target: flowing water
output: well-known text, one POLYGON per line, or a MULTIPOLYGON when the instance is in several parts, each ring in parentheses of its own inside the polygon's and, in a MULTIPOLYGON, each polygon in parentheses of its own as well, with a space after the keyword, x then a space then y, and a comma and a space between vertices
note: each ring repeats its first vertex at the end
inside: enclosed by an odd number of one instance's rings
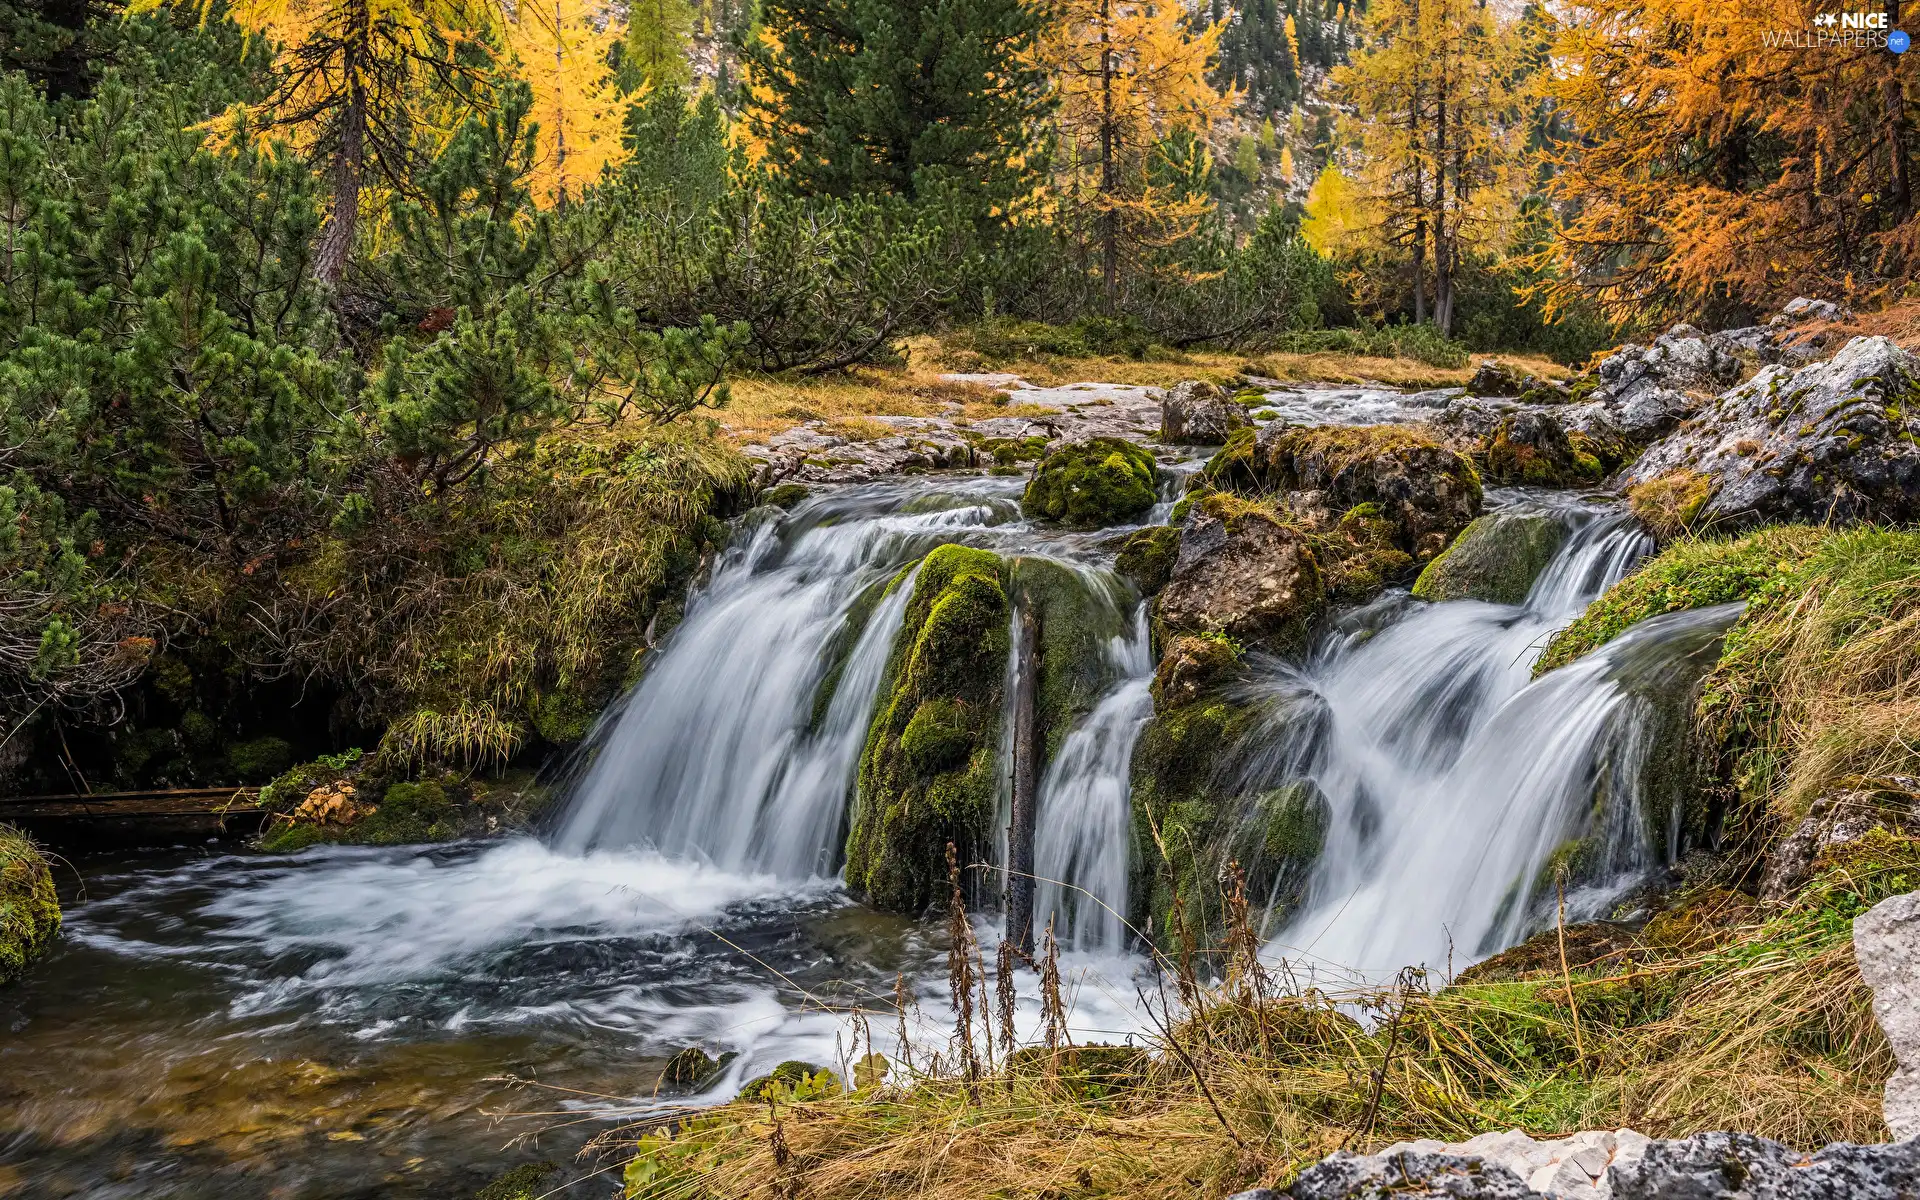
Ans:
MULTIPOLYGON (((0 1005, 0 1196, 460 1196, 517 1161, 565 1161, 575 1195, 607 1195, 597 1160, 572 1157, 588 1138, 649 1107, 660 1063, 687 1044, 739 1052, 705 1096, 717 1100, 785 1058, 843 1062, 848 1007, 889 1010, 896 974, 918 995, 930 1042, 943 1030, 944 935, 937 924, 875 914, 851 901, 837 881, 851 783, 919 557, 955 541, 1064 565, 1112 612, 1096 673, 1108 683, 1060 739, 1039 786, 1037 920, 1052 920, 1063 944, 1076 1037, 1112 1041, 1138 1028, 1125 923, 1131 841, 1128 763, 1153 706, 1147 610, 1111 571, 1114 531, 1072 535, 1031 526, 1018 512, 1019 479, 908 480, 838 489, 741 530, 636 688, 605 716, 575 771, 564 815, 548 836, 414 849, 317 848, 284 857, 200 847, 80 865, 61 948, 0 1005)), ((1531 883, 1569 837, 1595 837, 1605 856, 1587 904, 1598 904, 1663 855, 1627 784, 1647 750, 1645 667, 1698 657, 1728 614, 1688 614, 1637 630, 1603 653, 1530 684, 1530 663, 1548 635, 1647 551, 1644 539, 1607 507, 1509 495, 1502 502, 1547 508, 1573 532, 1525 605, 1419 604, 1397 591, 1338 621, 1303 667, 1271 666, 1255 690, 1274 715, 1245 755, 1248 786, 1310 778, 1329 809, 1328 844, 1272 953, 1369 972, 1495 950, 1538 918, 1531 883), (1595 791, 1607 780, 1606 828, 1590 829, 1595 791)), ((1326 416, 1350 421, 1391 400, 1339 394, 1326 416)))

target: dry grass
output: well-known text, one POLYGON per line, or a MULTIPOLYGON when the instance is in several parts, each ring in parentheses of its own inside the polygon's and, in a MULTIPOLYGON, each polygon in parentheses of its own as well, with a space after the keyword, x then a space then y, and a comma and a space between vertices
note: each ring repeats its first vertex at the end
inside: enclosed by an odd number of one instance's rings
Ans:
MULTIPOLYGON (((763 443, 777 433, 810 420, 823 420, 840 436, 872 439, 892 434, 884 424, 857 420, 879 416, 940 416, 950 403, 962 405, 961 419, 972 420, 1011 415, 1045 415, 1050 409, 1007 404, 1004 392, 982 385, 942 380, 943 373, 1014 374, 1040 387, 1092 382, 1163 387, 1194 377, 1226 385, 1248 374, 1292 382, 1425 388, 1465 385, 1473 368, 1434 368, 1414 360, 1335 353, 1246 355, 1194 352, 1158 359, 1138 360, 1117 357, 1043 358, 987 363, 969 352, 952 350, 934 335, 908 339, 904 367, 859 367, 829 378, 797 378, 741 374, 732 383, 732 404, 717 417, 737 443, 763 443)), ((1549 360, 1501 355, 1501 360, 1524 372, 1561 380, 1567 371, 1549 360)))
POLYGON ((1163 1016, 1168 992, 1186 997, 1184 1020, 1159 1020, 1143 1051, 1015 1047, 996 1037, 982 980, 978 1021, 956 1034, 946 1065, 895 1063, 888 1081, 770 1093, 697 1115, 640 1138, 627 1194, 640 1200, 976 1200, 981 1196, 1098 1200, 1210 1200, 1253 1185, 1277 1186, 1336 1147, 1373 1148, 1414 1136, 1453 1139, 1516 1126, 1540 1136, 1627 1125, 1658 1137, 1737 1127, 1810 1149, 1831 1140, 1883 1140, 1878 1091, 1893 1065, 1851 955, 1848 916, 1890 889, 1902 889, 1920 858, 1920 842, 1894 838, 1876 852, 1898 864, 1833 863, 1793 904, 1762 912, 1747 902, 1725 911, 1722 889, 1703 885, 1647 931, 1634 954, 1582 970, 1544 969, 1504 982, 1472 982, 1431 991, 1420 973, 1404 973, 1394 986, 1335 995, 1285 986, 1285 973, 1249 965, 1250 935, 1230 932, 1212 985, 1166 959, 1152 1009, 1163 1016), (959 1069, 961 1037, 986 1046, 971 1058, 993 1065, 971 1076, 959 1069), (1659 927, 1684 934, 1679 942, 1653 936, 1659 927), (1745 925, 1719 927, 1729 911, 1745 925))

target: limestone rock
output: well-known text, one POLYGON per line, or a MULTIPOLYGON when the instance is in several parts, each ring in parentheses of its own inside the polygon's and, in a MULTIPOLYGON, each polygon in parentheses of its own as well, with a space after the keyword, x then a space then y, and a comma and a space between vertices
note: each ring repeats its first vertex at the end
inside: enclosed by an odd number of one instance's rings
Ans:
POLYGON ((1317 562, 1303 533, 1282 523, 1270 510, 1230 496, 1212 495, 1197 503, 1183 532, 1171 579, 1157 601, 1157 616, 1165 631, 1224 634, 1242 642, 1263 644, 1277 651, 1303 644, 1311 623, 1325 607, 1325 594, 1317 562))
POLYGON ((1163 399, 1160 441, 1179 444, 1223 445, 1234 430, 1250 426, 1252 422, 1245 411, 1225 388, 1201 380, 1187 380, 1173 386, 1163 399))
POLYGON ((1482 453, 1485 477, 1496 484, 1562 487, 1594 482, 1604 473, 1599 459, 1574 445, 1561 425, 1548 413, 1528 409, 1503 419, 1493 430, 1482 453))
POLYGON ((1412 589, 1416 597, 1432 601, 1472 599, 1515 606, 1524 602, 1535 580, 1553 558, 1569 534, 1564 522, 1547 513, 1495 513, 1476 518, 1460 535, 1450 548, 1425 567, 1412 589))
POLYGON ((1920 515, 1920 362, 1885 337, 1856 338, 1830 360, 1793 370, 1775 364, 1745 383, 1726 392, 1684 427, 1650 447, 1624 478, 1629 487, 1684 473, 1707 478, 1711 494, 1697 512, 1696 521, 1721 530, 1774 522, 1905 521, 1920 515))
POLYGON ((1920 893, 1908 893, 1888 898, 1854 919, 1853 934, 1855 952, 1862 978, 1874 991, 1874 1013, 1893 1050, 1899 1065, 1886 1084, 1883 1099, 1883 1116, 1896 1139, 1920 1137, 1920 893))
POLYGON ((1906 1200, 1920 1183, 1920 1141, 1863 1147, 1839 1142, 1809 1156, 1771 1140, 1747 1134, 1718 1132, 1671 1140, 1652 1140, 1630 1130, 1584 1132, 1553 1141, 1536 1141, 1515 1129, 1452 1145, 1429 1140, 1398 1144, 1376 1155, 1335 1154, 1303 1172, 1286 1194, 1297 1200, 1833 1200, 1906 1200))
POLYGON ((1914 817, 1915 798, 1920 796, 1920 779, 1894 776, 1884 780, 1890 787, 1853 787, 1813 801, 1807 816, 1769 853, 1760 884, 1760 898, 1770 900, 1786 900, 1813 876, 1817 861, 1825 854, 1862 838, 1875 829, 1904 824, 1914 817))

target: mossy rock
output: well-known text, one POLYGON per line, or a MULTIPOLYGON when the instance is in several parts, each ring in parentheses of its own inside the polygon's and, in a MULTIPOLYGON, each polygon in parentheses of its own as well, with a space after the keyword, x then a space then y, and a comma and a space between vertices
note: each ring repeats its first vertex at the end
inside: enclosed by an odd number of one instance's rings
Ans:
POLYGON ((1575 446, 1558 422, 1544 413, 1527 411, 1499 421, 1481 454, 1486 478, 1497 484, 1553 488, 1578 486, 1598 481, 1606 471, 1600 458, 1575 446))
POLYGON ((726 1051, 717 1058, 707 1054, 700 1046, 690 1046, 676 1053, 663 1068, 659 1083, 661 1089, 682 1092, 697 1091, 717 1077, 731 1061, 738 1057, 738 1052, 726 1051))
POLYGON ((1126 634, 1133 601, 1121 584, 1103 573, 1080 571, 1054 559, 1022 556, 1011 565, 1011 587, 1021 606, 1037 614, 1039 629, 1039 664, 1036 682, 1035 721, 1046 761, 1055 753, 1078 720, 1093 709, 1107 693, 1113 681, 1108 647, 1113 638, 1126 634))
POLYGON ((1178 553, 1180 534, 1175 526, 1152 526, 1129 535, 1120 550, 1114 568, 1133 582, 1143 595, 1152 595, 1164 587, 1170 577, 1178 553))
POLYGON ((236 778, 242 781, 269 780, 286 771, 293 761, 292 747, 284 739, 269 736, 237 744, 229 748, 227 755, 228 765, 236 778))
POLYGON ((736 1099, 740 1101, 764 1103, 769 1100, 796 1101, 837 1094, 841 1089, 838 1077, 826 1068, 800 1060, 788 1060, 780 1063, 769 1073, 756 1077, 743 1086, 736 1099))
POLYGON ((1032 517, 1054 521, 1073 528, 1097 528, 1136 519, 1150 509, 1157 499, 1155 461, 1143 447, 1119 438, 1095 438, 1063 445, 1044 458, 1023 497, 1023 508, 1032 517))
POLYGON ((886 679, 863 753, 847 845, 847 884, 879 909, 917 914, 946 896, 946 845, 954 843, 963 862, 971 862, 988 845, 998 779, 998 736, 1002 686, 1009 649, 1008 567, 991 551, 945 545, 931 552, 921 565, 886 671, 886 679))
POLYGON ((1157 665, 1151 690, 1156 706, 1163 709, 1179 708, 1196 700, 1217 687, 1239 669, 1244 657, 1243 649, 1232 639, 1220 634, 1179 635, 1170 640, 1157 665))
POLYGON ((1665 544, 1692 532, 1702 511, 1714 494, 1714 480, 1709 476, 1688 470, 1680 469, 1634 485, 1628 489, 1629 510, 1660 543, 1665 544))
POLYGON ((811 489, 805 485, 794 483, 785 483, 765 490, 759 497, 759 504, 789 510, 795 507, 810 495, 811 489))
POLYGON ((62 917, 52 875, 46 860, 26 836, 11 827, 0 825, 0 986, 12 982, 49 948, 60 928, 62 917))
POLYGON ((1553 559, 1569 535, 1565 523, 1547 514, 1492 513, 1475 519, 1456 539, 1453 544, 1422 571, 1413 588, 1413 596, 1430 601, 1477 600, 1510 605, 1523 604, 1537 578, 1553 559))
POLYGON ((547 1180, 560 1170, 553 1162, 543 1161, 518 1165, 502 1174, 475 1194, 475 1200, 539 1200, 553 1190, 545 1186, 547 1180))

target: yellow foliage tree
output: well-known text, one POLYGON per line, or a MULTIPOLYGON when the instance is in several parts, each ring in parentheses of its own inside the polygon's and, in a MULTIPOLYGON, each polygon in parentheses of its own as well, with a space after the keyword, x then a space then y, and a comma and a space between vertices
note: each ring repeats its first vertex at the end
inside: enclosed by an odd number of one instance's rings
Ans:
MULTIPOLYGON (((1443 333, 1451 331, 1458 271, 1472 253, 1503 250, 1526 182, 1523 166, 1524 101, 1519 43, 1481 0, 1377 0, 1368 7, 1363 50, 1334 75, 1336 86, 1358 115, 1347 127, 1345 149, 1354 182, 1373 223, 1370 235, 1382 258, 1397 257, 1406 263, 1416 321, 1428 319, 1428 282, 1432 281, 1432 318, 1443 333)), ((1379 292, 1380 274, 1370 271, 1360 282, 1379 292)))
POLYGON ((536 197, 545 204, 563 204, 597 180, 621 152, 624 103, 618 93, 608 58, 620 35, 604 9, 595 0, 522 0, 505 28, 517 75, 527 81, 534 94, 534 117, 540 127, 541 157, 532 181, 536 197))
POLYGON ((1222 23, 1194 32, 1185 25, 1182 6, 1122 0, 1062 0, 1037 51, 1054 79, 1057 92, 1054 197, 1059 225, 1076 232, 1083 246, 1099 245, 1102 281, 1109 309, 1117 302, 1123 258, 1135 251, 1170 245, 1190 233, 1209 205, 1179 178, 1188 166, 1155 159, 1177 134, 1204 135, 1230 108, 1232 97, 1215 89, 1206 76, 1217 56, 1222 23))
POLYGON ((1561 30, 1554 95, 1577 129, 1577 140, 1556 162, 1555 194, 1573 214, 1542 260, 1556 269, 1555 302, 1591 294, 1616 314, 1717 304, 1749 309, 1801 292, 1867 301, 1905 285, 1920 258, 1920 219, 1913 187, 1915 92, 1908 57, 1821 32, 1803 0, 1584 0, 1579 21, 1561 30))

